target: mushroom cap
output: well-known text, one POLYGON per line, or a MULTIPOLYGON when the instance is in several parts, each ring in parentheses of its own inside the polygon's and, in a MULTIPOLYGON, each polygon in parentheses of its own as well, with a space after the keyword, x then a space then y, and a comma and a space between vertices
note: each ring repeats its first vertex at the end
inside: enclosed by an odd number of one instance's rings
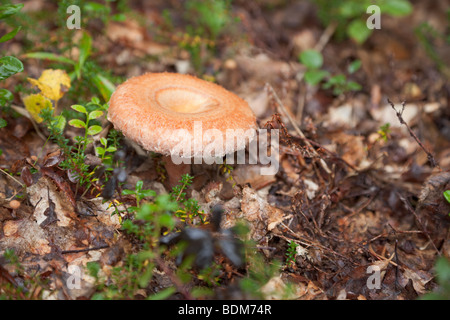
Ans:
POLYGON ((256 135, 256 118, 249 106, 244 100, 220 86, 210 82, 202 80, 192 76, 173 73, 148 73, 129 79, 118 87, 111 97, 109 104, 108 120, 128 138, 140 144, 144 149, 166 155, 172 155, 176 154, 183 158, 198 157, 203 157, 203 152, 207 150, 212 157, 222 157, 226 154, 245 148, 247 143, 253 140, 256 135))

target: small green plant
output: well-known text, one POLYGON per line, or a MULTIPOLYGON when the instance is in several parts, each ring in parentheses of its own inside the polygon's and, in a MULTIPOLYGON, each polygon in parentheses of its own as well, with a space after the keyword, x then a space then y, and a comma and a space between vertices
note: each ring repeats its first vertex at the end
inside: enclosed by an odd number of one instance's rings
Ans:
POLYGON ((150 190, 142 189, 143 185, 143 181, 141 180, 136 183, 136 185, 135 190, 126 189, 122 191, 123 196, 124 195, 134 195, 136 198, 136 207, 133 207, 129 208, 133 211, 137 211, 140 207, 141 200, 147 197, 152 197, 156 196, 156 193, 152 190, 150 190))
POLYGON ((435 270, 437 281, 439 286, 436 291, 426 294, 419 299, 424 300, 450 300, 450 263, 448 259, 444 257, 439 257, 435 264, 435 270))
POLYGON ((89 87, 94 86, 101 95, 105 102, 109 101, 110 96, 114 92, 115 88, 114 84, 106 77, 102 73, 101 69, 93 62, 88 60, 92 53, 92 37, 86 32, 84 32, 78 44, 78 47, 80 52, 77 60, 73 60, 64 56, 49 52, 34 52, 25 54, 24 57, 37 59, 54 61, 65 65, 69 65, 68 74, 71 80, 78 79, 78 87, 72 90, 80 89, 82 87, 89 87))
MULTIPOLYGON (((185 18, 187 25, 186 29, 182 33, 175 37, 179 46, 189 52, 194 69, 200 74, 204 72, 205 64, 214 53, 216 43, 219 37, 224 34, 228 27, 230 27, 235 20, 231 14, 231 0, 189 0, 185 2, 185 18)), ((174 27, 170 21, 170 14, 167 10, 164 15, 166 29, 170 30, 174 27)))
POLYGON ((297 254, 297 250, 298 244, 293 241, 290 241, 286 253, 286 265, 289 266, 295 265, 295 258, 297 254))
POLYGON ((186 198, 186 189, 191 185, 193 181, 193 177, 188 174, 185 174, 180 181, 180 184, 172 188, 171 196, 172 200, 179 204, 179 208, 176 211, 177 218, 178 217, 184 221, 192 223, 194 222, 195 218, 199 218, 201 223, 205 223, 205 214, 200 208, 197 201, 191 198, 186 198))
POLYGON ((230 13, 230 0, 188 0, 185 4, 188 20, 196 28, 193 30, 197 35, 206 36, 212 40, 216 40, 221 33, 222 33, 226 26, 230 24, 232 20, 230 13))
MULTIPOLYGON (((130 299, 135 297, 139 290, 148 289, 156 266, 160 267, 164 264, 161 257, 166 248, 158 243, 163 231, 170 231, 174 229, 175 225, 175 220, 172 214, 178 206, 171 200, 169 195, 165 194, 154 197, 154 201, 150 203, 141 204, 136 210, 135 222, 131 220, 125 220, 122 226, 124 231, 131 235, 135 236, 141 243, 141 250, 137 253, 128 255, 123 265, 115 267, 112 270, 109 278, 101 277, 99 273, 100 267, 98 263, 91 263, 87 266, 90 273, 96 280, 97 292, 93 295, 92 299, 130 299)), ((149 294, 148 299, 162 299, 166 298, 175 292, 175 287, 170 287, 155 294, 149 294)), ((141 198, 148 195, 154 195, 154 192, 150 190, 142 190, 142 184, 138 183, 135 190, 129 193, 141 198)))
POLYGON ((6 263, 14 267, 14 277, 9 277, 9 274, 4 274, 0 279, 0 300, 33 300, 31 299, 37 300, 42 298, 43 288, 47 288, 47 283, 41 279, 39 275, 35 272, 31 275, 26 272, 24 266, 20 263, 19 258, 12 249, 6 249, 3 255, 3 257, 6 263), (18 277, 22 279, 22 281, 17 281, 18 277))
MULTIPOLYGON (((304 75, 305 82, 312 86, 315 86, 324 81, 323 86, 324 89, 332 89, 334 95, 340 95, 349 91, 356 91, 361 89, 361 85, 348 79, 344 74, 332 75, 327 71, 321 69, 323 65, 323 57, 321 53, 312 49, 303 51, 299 56, 300 61, 307 69, 304 75)), ((350 75, 354 73, 361 67, 361 60, 355 60, 348 66, 347 71, 350 75)))
POLYGON ((390 133, 390 123, 385 123, 384 125, 380 126, 380 128, 377 133, 381 136, 380 137, 379 139, 381 139, 386 142, 388 140, 390 133))
MULTIPOLYGON (((12 56, 6 56, 0 58, 0 81, 4 80, 17 73, 23 71, 23 65, 21 61, 16 58, 12 56)), ((12 16, 16 14, 23 8, 24 4, 6 4, 0 6, 0 20, 3 20, 12 16)), ((0 43, 2 43, 12 39, 20 31, 21 25, 16 28, 8 33, 4 35, 0 38, 0 43)))
POLYGON ((248 294, 253 298, 258 299, 263 299, 264 296, 261 289, 270 279, 277 275, 281 267, 281 262, 277 260, 274 260, 268 263, 264 260, 264 256, 260 253, 254 252, 256 253, 249 254, 247 258, 249 266, 248 267, 248 274, 245 278, 241 279, 239 283, 242 290, 248 294))
MULTIPOLYGON (((60 163, 60 167, 66 170, 70 170, 72 177, 80 184, 85 186, 87 191, 98 179, 93 177, 99 166, 96 166, 92 171, 85 162, 86 156, 86 149, 93 141, 91 137, 101 132, 103 127, 95 123, 97 118, 103 116, 107 104, 101 105, 99 99, 95 97, 85 106, 79 105, 72 105, 71 107, 81 119, 72 119, 67 123, 73 127, 78 128, 83 130, 83 134, 74 137, 75 144, 71 145, 69 140, 63 134, 66 123, 66 118, 62 115, 54 116, 53 110, 49 108, 45 108, 40 114, 49 132, 49 138, 57 144, 64 154, 64 160, 60 163)), ((112 154, 118 149, 115 147, 107 147, 107 143, 105 147, 100 152, 105 151, 100 156, 105 165, 110 163, 112 154)), ((105 175, 112 170, 106 170, 105 175)), ((104 139, 101 143, 105 143, 104 139)))
POLYGON ((381 13, 393 16, 404 16, 410 14, 413 8, 408 0, 350 0, 338 1, 334 0, 330 1, 326 0, 311 0, 318 6, 318 15, 323 24, 328 25, 332 23, 337 23, 337 28, 336 33, 338 38, 342 39, 347 36, 359 44, 363 43, 369 38, 373 31, 367 27, 366 20, 368 17, 367 8, 372 5, 378 5, 381 13))
POLYGON ((108 145, 108 139, 101 137, 100 140, 102 147, 96 147, 96 151, 97 155, 101 158, 102 162, 103 163, 109 166, 108 170, 109 169, 113 169, 111 168, 112 164, 112 154, 117 151, 117 147, 114 145, 108 145))
POLYGON ((236 182, 235 182, 232 174, 233 168, 231 165, 225 163, 221 164, 219 168, 222 174, 224 174, 226 177, 226 181, 230 182, 231 183, 233 188, 236 186, 236 182))
MULTIPOLYGON (((0 58, 0 81, 2 81, 17 73, 21 72, 24 70, 22 62, 18 59, 12 56, 5 56, 0 58)), ((23 8, 24 4, 7 4, 0 6, 0 21, 15 15, 23 8)), ((0 108, 8 107, 13 100, 13 94, 9 90, 1 88, 0 91, 0 108)), ((21 29, 20 25, 10 32, 4 35, 0 39, 0 44, 12 39, 21 29)), ((6 127, 7 121, 2 118, 0 118, 0 128, 6 127)))
MULTIPOLYGON (((442 74, 448 78, 446 79, 450 79, 450 67, 446 63, 444 58, 439 54, 435 44, 440 42, 445 44, 450 45, 450 36, 439 32, 428 23, 425 22, 421 24, 414 30, 417 38, 427 54, 435 64, 442 74)), ((450 9, 447 13, 447 23, 450 22, 450 9)))

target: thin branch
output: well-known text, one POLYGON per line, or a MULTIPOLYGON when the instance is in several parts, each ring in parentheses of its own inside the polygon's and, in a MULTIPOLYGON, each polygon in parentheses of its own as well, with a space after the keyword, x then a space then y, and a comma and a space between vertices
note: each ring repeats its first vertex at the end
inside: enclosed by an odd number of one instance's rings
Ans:
POLYGON ((82 249, 74 250, 70 250, 62 251, 61 254, 71 254, 76 253, 87 252, 97 250, 108 248, 109 248, 109 245, 105 245, 101 246, 82 249))
POLYGON ((401 102, 402 107, 401 111, 398 111, 395 107, 393 103, 388 98, 387 100, 388 102, 396 113, 397 117, 399 120, 400 124, 405 125, 409 133, 419 145, 426 154, 428 159, 428 160, 433 168, 436 167, 440 169, 440 168, 433 155, 422 143, 409 126, 404 120, 402 116, 403 113, 405 108, 405 101, 401 102))
POLYGON ((323 159, 312 146, 302 131, 298 126, 284 105, 279 98, 272 86, 268 83, 266 83, 265 88, 269 91, 271 96, 273 97, 279 108, 282 112, 289 120, 297 133, 304 142, 309 148, 315 156, 317 156, 322 167, 328 174, 331 174, 332 172, 328 167, 326 163, 323 159))
POLYGON ((0 172, 4 173, 7 176, 19 184, 22 188, 26 188, 27 187, 18 180, 8 173, 2 169, 0 167, 0 172))
POLYGON ((441 255, 439 251, 431 238, 429 234, 426 230, 416 212, 412 207, 409 202, 401 193, 397 192, 396 193, 397 195, 404 204, 408 211, 412 213, 415 217, 418 225, 421 230, 422 234, 424 234, 428 239, 431 243, 433 247, 436 251, 438 255, 441 255))

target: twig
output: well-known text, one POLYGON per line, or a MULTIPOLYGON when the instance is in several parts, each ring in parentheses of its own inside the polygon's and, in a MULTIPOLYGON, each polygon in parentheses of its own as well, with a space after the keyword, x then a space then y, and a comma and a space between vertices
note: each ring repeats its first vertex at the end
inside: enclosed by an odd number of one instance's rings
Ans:
POLYGON ((399 120, 400 124, 401 124, 405 125, 410 135, 412 136, 422 149, 427 155, 428 160, 433 168, 436 167, 440 169, 440 168, 433 155, 429 150, 427 150, 409 126, 404 120, 402 116, 403 113, 405 108, 405 101, 401 102, 402 107, 401 111, 397 111, 397 110, 392 102, 388 98, 387 100, 396 113, 397 117, 399 120))
POLYGON ((109 245, 105 245, 96 247, 82 249, 76 250, 70 250, 62 251, 61 254, 71 254, 76 253, 87 252, 95 250, 106 249, 104 248, 109 248, 109 245))
POLYGON ((282 112, 289 120, 297 133, 304 142, 307 145, 314 155, 318 157, 320 161, 319 161, 322 167, 328 174, 332 173, 330 169, 328 167, 326 163, 322 158, 312 146, 302 131, 298 126, 279 98, 272 86, 268 83, 266 83, 265 87, 270 93, 279 107, 282 112))
POLYGON ((315 46, 314 49, 320 52, 321 52, 329 41, 331 37, 334 33, 338 25, 339 24, 335 21, 334 21, 330 23, 321 36, 318 42, 315 46))
POLYGON ((398 192, 396 192, 397 195, 404 204, 408 211, 412 213, 415 217, 420 229, 421 229, 423 235, 424 234, 426 236, 431 243, 434 249, 435 249, 439 256, 441 255, 439 251, 431 238, 429 234, 426 230, 416 212, 411 206, 407 199, 400 193, 398 192))
POLYGON ((2 169, 0 167, 0 171, 13 180, 19 184, 22 188, 26 188, 27 187, 11 175, 2 169))
POLYGON ((46 141, 47 139, 43 133, 41 131, 36 123, 36 121, 34 120, 26 109, 15 105, 11 105, 11 108, 15 110, 15 111, 29 119, 33 126, 37 134, 42 140, 46 141))
POLYGON ((158 265, 162 270, 170 279, 179 292, 180 293, 184 296, 186 300, 193 300, 193 299, 192 295, 188 292, 183 284, 173 271, 171 270, 161 258, 157 257, 155 260, 158 265))

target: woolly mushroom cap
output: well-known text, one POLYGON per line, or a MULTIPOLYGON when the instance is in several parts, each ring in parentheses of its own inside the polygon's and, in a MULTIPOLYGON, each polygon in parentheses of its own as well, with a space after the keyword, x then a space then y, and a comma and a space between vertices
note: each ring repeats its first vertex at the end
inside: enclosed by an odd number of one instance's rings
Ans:
POLYGON ((162 154, 167 156, 176 154, 182 157, 201 157, 206 150, 212 157, 222 157, 226 154, 245 148, 247 143, 253 140, 256 135, 256 118, 249 106, 244 100, 220 86, 188 75, 169 73, 148 73, 128 80, 117 88, 109 102, 108 120, 128 138, 140 144, 144 149, 162 154))

